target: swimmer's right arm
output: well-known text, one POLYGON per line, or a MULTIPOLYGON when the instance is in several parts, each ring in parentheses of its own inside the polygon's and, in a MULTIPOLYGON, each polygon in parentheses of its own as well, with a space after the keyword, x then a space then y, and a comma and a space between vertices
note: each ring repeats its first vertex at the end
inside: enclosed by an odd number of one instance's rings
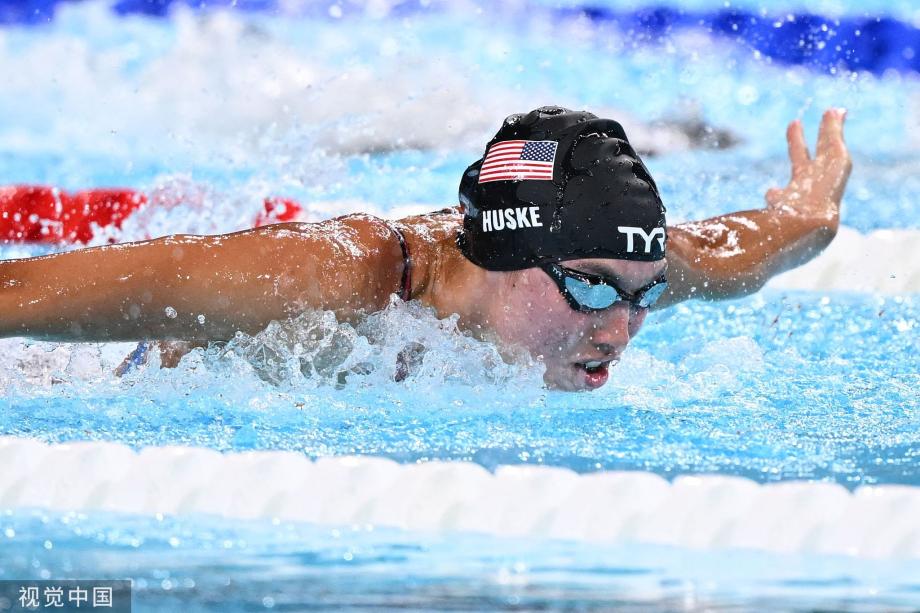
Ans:
POLYGON ((398 266, 380 266, 380 262, 400 257, 398 247, 380 240, 367 218, 347 218, 315 224, 281 224, 220 236, 174 236, 148 241, 80 250, 35 258, 0 262, 0 337, 22 336, 56 341, 123 341, 170 339, 206 341, 231 339, 237 331, 255 333, 274 320, 284 319, 311 307, 329 309, 344 317, 360 311, 381 308, 398 282, 398 266))

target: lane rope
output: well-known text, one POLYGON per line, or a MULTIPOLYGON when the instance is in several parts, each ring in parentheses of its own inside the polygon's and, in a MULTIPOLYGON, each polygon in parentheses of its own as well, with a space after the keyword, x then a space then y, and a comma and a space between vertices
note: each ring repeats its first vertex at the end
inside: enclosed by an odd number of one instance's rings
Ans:
POLYGON ((744 478, 712 475, 679 477, 672 482, 647 472, 602 472, 579 474, 567 469, 539 466, 502 466, 494 474, 474 463, 438 461, 408 465, 377 457, 344 456, 310 460, 300 453, 276 451, 225 453, 203 448, 149 447, 137 452, 120 443, 88 442, 49 445, 32 439, 0 436, 0 508, 43 508, 66 511, 105 511, 152 515, 212 514, 243 519, 266 518, 334 525, 382 525, 417 531, 462 531, 501 535, 611 542, 639 542, 701 548, 747 548, 790 553, 838 554, 871 558, 920 558, 920 487, 890 485, 858 487, 853 493, 840 485, 822 482, 787 482, 761 485, 744 478))

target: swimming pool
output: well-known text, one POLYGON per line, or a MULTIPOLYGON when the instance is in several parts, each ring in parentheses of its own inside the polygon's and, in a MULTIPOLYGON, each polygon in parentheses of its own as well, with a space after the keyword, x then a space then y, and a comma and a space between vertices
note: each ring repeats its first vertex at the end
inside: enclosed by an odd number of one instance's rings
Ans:
MULTIPOLYGON (((140 611, 411 607, 424 609, 567 608, 913 609, 920 605, 920 411, 917 403, 920 239, 916 76, 908 70, 851 73, 783 63, 703 27, 677 27, 662 40, 635 43, 610 19, 593 19, 541 3, 495 8, 456 3, 307 6, 280 17, 274 10, 192 10, 176 2, 167 18, 113 11, 104 3, 63 3, 48 24, 0 29, 0 65, 10 81, 0 95, 0 153, 0 183, 42 182, 69 188, 120 184, 164 193, 179 204, 142 210, 114 238, 128 240, 174 232, 216 232, 245 228, 263 196, 278 193, 300 199, 316 219, 358 209, 393 216, 455 203, 457 178, 505 114, 555 102, 621 117, 638 142, 659 154, 647 159, 675 222, 758 205, 766 188, 787 178, 783 128, 790 118, 803 117, 811 140, 822 108, 846 105, 854 169, 843 210, 844 229, 827 255, 749 298, 718 304, 688 304, 652 316, 606 387, 589 395, 541 390, 539 364, 505 366, 492 346, 472 340, 415 305, 396 305, 355 330, 319 313, 186 359, 174 372, 142 369, 121 380, 110 374, 128 348, 0 341, 0 578, 133 577, 140 611), (391 365, 408 340, 428 348, 421 366, 403 383, 392 382, 391 365), (737 143, 728 149, 710 148, 693 127, 698 120, 737 143), (318 348, 295 341, 310 334, 323 339, 318 348)), ((48 248, 4 245, 0 258, 38 254, 48 248)), ((909 22, 909 7, 895 6, 889 14, 909 22)), ((699 2, 699 14, 722 7, 699 2)))

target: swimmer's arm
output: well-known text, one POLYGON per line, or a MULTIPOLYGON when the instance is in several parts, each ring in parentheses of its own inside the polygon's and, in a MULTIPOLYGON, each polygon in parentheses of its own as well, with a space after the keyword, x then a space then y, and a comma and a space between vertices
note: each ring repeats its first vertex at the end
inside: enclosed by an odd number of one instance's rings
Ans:
MULTIPOLYGON (((282 224, 221 236, 173 236, 150 241, 80 250, 36 258, 0 262, 0 337, 19 336, 62 341, 118 341, 172 339, 200 341, 229 340, 238 331, 254 334, 272 321, 286 318, 308 308, 326 308, 344 317, 384 304, 398 281, 398 270, 378 270, 380 248, 363 249, 375 234, 367 221, 344 219, 315 224, 282 224)), ((386 256, 400 258, 398 246, 388 247, 397 253, 386 256)))
POLYGON ((773 188, 766 193, 767 208, 739 212, 668 228, 668 274, 669 290, 658 303, 661 308, 692 298, 716 300, 740 297, 757 291, 773 276, 801 265, 818 255, 835 237, 839 224, 839 207, 852 165, 843 138, 844 111, 830 110, 824 114, 819 134, 815 159, 810 158, 800 121, 790 124, 787 135, 793 177, 786 188, 773 188))

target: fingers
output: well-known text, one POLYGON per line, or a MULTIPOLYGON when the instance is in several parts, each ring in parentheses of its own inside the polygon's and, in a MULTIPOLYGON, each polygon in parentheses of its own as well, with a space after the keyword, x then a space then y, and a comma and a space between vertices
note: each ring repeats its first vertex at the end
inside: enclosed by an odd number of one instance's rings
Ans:
POLYGON ((807 169, 810 162, 810 157, 805 139, 803 127, 800 120, 795 120, 788 125, 787 132, 788 153, 792 166, 792 179, 794 180, 803 173, 807 169))
POLYGON ((822 159, 822 160, 839 158, 848 156, 843 136, 843 126, 846 114, 846 109, 829 109, 824 113, 819 131, 816 152, 816 159, 822 159))
POLYGON ((839 203, 842 197, 852 165, 843 137, 843 126, 846 113, 845 109, 831 109, 825 112, 819 132, 816 154, 819 169, 818 178, 833 202, 839 203))

